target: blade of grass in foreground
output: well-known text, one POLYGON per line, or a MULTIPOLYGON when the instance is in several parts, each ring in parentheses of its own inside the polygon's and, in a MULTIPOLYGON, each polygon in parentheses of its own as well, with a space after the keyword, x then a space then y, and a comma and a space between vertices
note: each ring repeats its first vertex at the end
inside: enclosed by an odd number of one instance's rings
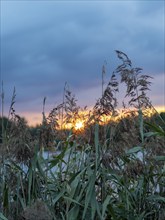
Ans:
POLYGON ((0 212, 0 220, 8 220, 4 215, 0 212))
POLYGON ((97 172, 99 160, 99 126, 97 123, 95 126, 95 168, 96 172, 97 172))

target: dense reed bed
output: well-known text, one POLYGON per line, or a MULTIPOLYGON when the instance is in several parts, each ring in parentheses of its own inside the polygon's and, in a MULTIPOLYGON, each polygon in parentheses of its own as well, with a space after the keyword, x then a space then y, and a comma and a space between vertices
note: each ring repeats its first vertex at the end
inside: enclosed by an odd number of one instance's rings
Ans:
MULTIPOLYGON (((45 99, 43 105, 43 122, 36 128, 29 128, 24 119, 17 115, 14 109, 15 95, 14 91, 8 118, 1 117, 0 168, 0 219, 5 220, 73 220, 143 220, 165 220, 165 113, 158 114, 147 95, 147 91, 150 86, 150 77, 141 73, 141 68, 133 68, 130 60, 124 52, 116 51, 118 57, 122 63, 112 74, 110 80, 105 89, 102 81, 102 96, 98 100, 92 111, 87 111, 78 107, 75 97, 70 91, 66 83, 64 90, 64 97, 62 103, 55 107, 47 117, 44 111, 45 99), (123 109, 119 112, 117 96, 121 84, 125 85, 126 91, 123 109), (84 127, 75 129, 76 120, 82 121, 84 127), (46 158, 43 154, 47 152, 46 158)), ((103 66, 102 79, 105 73, 105 68, 103 66)))

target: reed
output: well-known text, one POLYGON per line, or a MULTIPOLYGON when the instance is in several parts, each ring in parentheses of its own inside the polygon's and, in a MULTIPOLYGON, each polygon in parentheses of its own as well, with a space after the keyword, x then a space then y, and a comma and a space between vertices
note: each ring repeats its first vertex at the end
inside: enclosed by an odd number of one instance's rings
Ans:
POLYGON ((8 121, 8 126, 3 128, 3 141, 0 146, 1 150, 0 167, 0 219, 5 220, 37 220, 77 220, 81 219, 100 220, 140 220, 144 219, 149 220, 163 220, 165 216, 165 161, 164 140, 165 134, 164 127, 165 121, 157 112, 154 117, 148 118, 145 113, 153 108, 151 102, 147 96, 147 91, 150 85, 150 77, 146 75, 141 75, 141 69, 132 67, 132 64, 127 55, 120 51, 116 51, 118 58, 123 62, 112 74, 106 88, 102 87, 103 91, 101 97, 96 103, 92 112, 86 114, 86 125, 84 131, 75 131, 72 126, 70 130, 62 129, 60 122, 65 123, 70 122, 74 124, 75 120, 80 117, 81 108, 77 104, 75 96, 70 92, 69 88, 65 85, 63 101, 46 116, 44 108, 46 99, 44 99, 43 106, 43 120, 35 139, 27 125, 26 121, 16 114, 14 109, 15 97, 15 89, 14 91, 8 121), (119 115, 117 95, 121 84, 125 84, 126 90, 127 104, 124 99, 123 114, 119 115), (107 114, 112 119, 105 124, 99 123, 107 114), (48 156, 44 158, 44 150, 48 150, 48 156), (134 106, 134 110, 128 109, 134 106))

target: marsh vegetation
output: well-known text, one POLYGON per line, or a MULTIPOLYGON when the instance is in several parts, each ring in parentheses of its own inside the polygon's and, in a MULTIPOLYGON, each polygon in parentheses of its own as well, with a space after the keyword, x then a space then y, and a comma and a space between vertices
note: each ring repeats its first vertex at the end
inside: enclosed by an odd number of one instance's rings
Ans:
MULTIPOLYGON (((45 98, 43 104, 43 119, 40 126, 31 129, 24 119, 17 115, 14 109, 15 99, 15 90, 13 94, 8 118, 1 117, 0 169, 0 219, 7 220, 51 220, 55 219, 60 220, 142 220, 165 220, 165 114, 156 111, 147 95, 151 83, 148 75, 142 74, 142 69, 133 67, 131 61, 124 52, 115 51, 121 63, 113 72, 106 86, 102 84, 102 93, 92 110, 88 111, 86 107, 83 109, 78 106, 76 99, 66 84, 64 90, 64 96, 61 104, 57 106, 46 116, 44 110, 45 98), (117 97, 120 92, 120 85, 125 85, 125 98, 120 109, 117 97), (48 157, 43 158, 43 151, 47 151, 48 157)), ((103 67, 102 78, 105 73, 105 67, 103 67)))

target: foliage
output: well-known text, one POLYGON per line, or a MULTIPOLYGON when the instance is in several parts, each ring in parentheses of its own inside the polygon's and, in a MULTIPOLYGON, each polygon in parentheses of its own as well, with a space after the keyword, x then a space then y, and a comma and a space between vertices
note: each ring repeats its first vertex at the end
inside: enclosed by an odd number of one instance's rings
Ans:
MULTIPOLYGON (((14 93, 10 110, 10 116, 7 123, 10 124, 4 135, 2 133, 3 140, 0 147, 1 152, 0 159, 0 219, 19 220, 37 219, 42 220, 64 219, 67 220, 87 219, 92 220, 151 220, 165 220, 165 183, 164 118, 157 113, 151 118, 146 117, 146 113, 152 106, 146 92, 150 83, 148 80, 150 77, 144 75, 140 76, 141 69, 132 67, 132 64, 127 55, 119 51, 116 51, 119 58, 123 63, 113 72, 109 82, 103 93, 101 98, 97 101, 92 113, 84 115, 86 122, 86 126, 83 132, 75 131, 72 127, 70 130, 64 129, 60 130, 60 119, 63 122, 71 122, 74 124, 76 119, 80 117, 80 108, 77 104, 75 97, 65 85, 63 102, 51 111, 47 118, 45 114, 44 109, 46 99, 44 99, 43 106, 43 123, 35 130, 28 127, 26 121, 15 113, 14 106, 15 93, 14 93), (119 120, 116 95, 119 91, 119 86, 122 82, 126 85, 126 97, 129 97, 127 109, 124 108, 119 120), (100 124, 101 117, 106 115, 110 116, 111 120, 106 124, 100 124), (46 157, 44 149, 50 149, 54 149, 53 153, 49 150, 46 157), (133 111, 128 108, 130 105, 136 107, 133 111)), ((6 122, 7 118, 1 121, 6 122)))

